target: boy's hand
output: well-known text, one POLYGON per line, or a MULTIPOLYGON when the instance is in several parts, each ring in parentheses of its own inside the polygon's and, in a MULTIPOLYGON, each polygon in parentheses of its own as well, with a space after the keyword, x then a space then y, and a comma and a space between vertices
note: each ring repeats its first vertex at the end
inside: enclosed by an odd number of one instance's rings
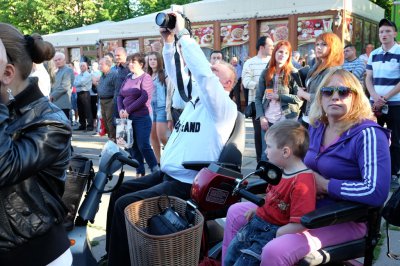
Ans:
POLYGON ((317 187, 317 199, 320 199, 326 197, 324 196, 328 194, 328 188, 329 180, 325 178, 319 174, 315 172, 314 173, 315 179, 317 187))
POLYGON ((251 220, 255 214, 256 213, 256 209, 251 209, 247 211, 244 215, 247 221, 251 220))

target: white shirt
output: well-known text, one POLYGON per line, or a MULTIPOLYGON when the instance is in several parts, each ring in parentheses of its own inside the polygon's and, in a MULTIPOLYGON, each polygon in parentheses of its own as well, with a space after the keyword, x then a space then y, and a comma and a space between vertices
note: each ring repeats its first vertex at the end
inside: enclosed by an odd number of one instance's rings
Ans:
MULTIPOLYGON (((229 97, 219 81, 218 77, 212 72, 208 61, 197 43, 188 36, 183 36, 180 40, 183 55, 186 63, 194 78, 197 82, 197 86, 193 86, 192 100, 186 104, 185 108, 170 137, 161 157, 161 170, 172 177, 182 182, 191 184, 199 171, 185 169, 181 163, 185 161, 217 161, 221 152, 233 129, 237 115, 236 105, 229 97)), ((168 76, 176 87, 176 73, 174 59, 174 54, 175 50, 173 44, 166 42, 163 51, 165 66, 168 76)))
POLYGON ((249 90, 248 99, 249 103, 250 103, 255 101, 255 97, 256 91, 258 87, 259 82, 259 78, 262 72, 266 67, 269 62, 271 57, 269 56, 265 58, 262 58, 258 56, 254 56, 246 61, 243 67, 242 74, 242 81, 244 88, 248 89, 249 90))
POLYGON ((51 85, 50 76, 44 66, 42 62, 41 64, 36 64, 36 70, 30 74, 30 77, 37 77, 38 79, 38 85, 43 95, 48 97, 50 93, 51 89, 51 85))

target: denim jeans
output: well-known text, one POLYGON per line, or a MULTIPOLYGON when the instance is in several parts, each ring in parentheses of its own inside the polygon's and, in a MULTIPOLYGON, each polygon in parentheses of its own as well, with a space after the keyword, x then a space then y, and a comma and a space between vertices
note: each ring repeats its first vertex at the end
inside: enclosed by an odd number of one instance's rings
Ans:
POLYGON ((228 248, 226 256, 224 261, 224 265, 227 266, 233 265, 236 266, 245 266, 260 265, 261 259, 262 248, 270 241, 275 237, 279 226, 271 224, 265 221, 259 217, 255 215, 245 226, 240 229, 230 244, 228 248))
POLYGON ((167 121, 167 116, 166 109, 165 105, 160 107, 157 106, 157 102, 153 102, 153 100, 151 103, 153 112, 153 116, 152 121, 155 122, 162 122, 166 123, 167 121))
POLYGON ((145 174, 144 159, 145 159, 149 167, 152 171, 158 164, 153 150, 150 144, 150 136, 152 125, 152 121, 149 115, 143 116, 135 116, 131 114, 128 118, 132 120, 133 135, 134 141, 132 148, 129 149, 130 155, 140 163, 136 171, 139 174, 145 174))

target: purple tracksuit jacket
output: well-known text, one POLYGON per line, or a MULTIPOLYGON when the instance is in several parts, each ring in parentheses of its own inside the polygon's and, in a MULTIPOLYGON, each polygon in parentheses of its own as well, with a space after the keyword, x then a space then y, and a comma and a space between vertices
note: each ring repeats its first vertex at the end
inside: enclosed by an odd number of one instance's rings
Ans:
POLYGON ((329 196, 317 202, 317 207, 327 204, 338 199, 358 202, 374 206, 381 206, 387 198, 390 186, 391 171, 389 145, 390 131, 383 128, 371 120, 366 120, 361 123, 354 126, 342 134, 338 141, 321 152, 320 149, 326 126, 320 122, 316 127, 310 126, 309 130, 310 136, 310 146, 304 160, 306 165, 326 178, 330 180, 328 188, 328 192, 329 196))

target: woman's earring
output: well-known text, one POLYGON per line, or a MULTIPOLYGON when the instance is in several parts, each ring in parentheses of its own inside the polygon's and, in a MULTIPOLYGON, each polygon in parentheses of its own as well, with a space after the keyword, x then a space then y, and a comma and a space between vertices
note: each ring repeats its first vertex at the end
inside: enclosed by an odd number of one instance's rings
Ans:
POLYGON ((11 101, 15 100, 14 95, 13 97, 12 92, 10 88, 7 88, 7 90, 9 101, 11 101))

